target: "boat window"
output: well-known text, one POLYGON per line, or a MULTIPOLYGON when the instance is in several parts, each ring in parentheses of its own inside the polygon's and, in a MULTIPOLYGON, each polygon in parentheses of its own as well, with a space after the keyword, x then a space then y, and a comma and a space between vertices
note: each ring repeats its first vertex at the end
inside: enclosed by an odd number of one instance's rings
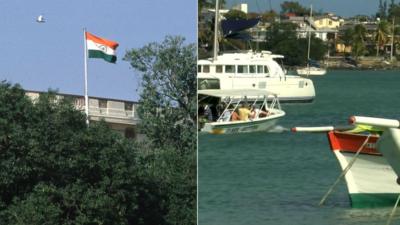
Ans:
POLYGON ((208 65, 203 65, 203 73, 209 73, 210 71, 210 66, 208 65))
POLYGON ((269 71, 267 66, 264 66, 264 73, 267 74, 269 73, 269 71))
POLYGON ((249 69, 250 73, 256 73, 256 65, 249 65, 249 69))
POLYGON ((216 73, 222 73, 223 71, 223 66, 221 65, 216 65, 216 73))
POLYGON ((220 89, 220 83, 218 79, 198 79, 198 90, 211 89, 220 89))
POLYGON ((200 73, 201 73, 201 67, 203 66, 199 65, 198 64, 197 72, 200 73))
POLYGON ((233 65, 225 65, 225 73, 235 73, 235 66, 233 65))
POLYGON ((246 65, 238 65, 238 73, 248 73, 248 66, 246 65))
POLYGON ((258 65, 257 68, 257 73, 262 74, 264 70, 263 71, 263 66, 262 65, 258 65))

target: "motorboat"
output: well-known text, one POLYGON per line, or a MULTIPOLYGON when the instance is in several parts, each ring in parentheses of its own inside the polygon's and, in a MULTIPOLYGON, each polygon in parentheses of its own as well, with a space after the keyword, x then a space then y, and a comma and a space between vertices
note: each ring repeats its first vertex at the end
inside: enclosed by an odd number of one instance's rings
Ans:
POLYGON ((201 132, 205 132, 213 134, 222 134, 243 133, 263 131, 267 131, 273 128, 279 119, 285 115, 285 113, 280 106, 279 100, 276 94, 262 90, 257 90, 253 89, 249 90, 239 89, 234 90, 202 90, 198 91, 199 99, 204 99, 208 97, 214 97, 220 99, 223 106, 222 111, 215 121, 206 121, 201 129, 201 132), (253 109, 252 113, 249 117, 238 119, 240 118, 235 119, 234 114, 236 113, 240 115, 242 108, 246 105, 253 109), (251 105, 249 105, 247 95, 252 96, 254 99, 251 105))

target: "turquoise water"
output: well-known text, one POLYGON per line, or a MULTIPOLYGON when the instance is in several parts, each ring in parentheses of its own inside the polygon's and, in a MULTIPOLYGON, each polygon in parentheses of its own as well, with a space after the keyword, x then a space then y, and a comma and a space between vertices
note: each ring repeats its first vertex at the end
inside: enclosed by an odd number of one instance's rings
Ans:
MULTIPOLYGON (((198 154, 199 166, 199 203, 198 213, 199 225, 240 225, 267 224, 290 225, 294 224, 315 225, 327 224, 344 225, 366 225, 385 224, 391 208, 375 209, 351 209, 344 180, 339 184, 324 206, 318 206, 318 202, 340 174, 341 170, 334 156, 330 151, 325 134, 292 133, 286 130, 294 126, 314 126, 347 124, 347 119, 352 115, 374 116, 399 119, 400 99, 400 71, 331 71, 325 76, 312 78, 317 92, 315 102, 308 104, 287 104, 281 105, 287 114, 279 123, 275 133, 265 132, 235 135, 213 135, 199 134, 199 150, 198 154)), ((400 224, 400 209, 399 209, 393 224, 400 224)))

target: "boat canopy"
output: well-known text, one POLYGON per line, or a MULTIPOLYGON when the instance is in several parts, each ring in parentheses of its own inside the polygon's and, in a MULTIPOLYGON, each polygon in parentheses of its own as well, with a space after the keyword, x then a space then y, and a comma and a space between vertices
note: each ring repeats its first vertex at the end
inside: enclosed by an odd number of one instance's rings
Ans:
POLYGON ((227 90, 213 89, 208 89, 206 90, 198 90, 198 94, 201 94, 210 96, 223 98, 228 97, 232 97, 243 98, 247 96, 277 96, 276 94, 265 90, 259 89, 231 89, 227 90))
POLYGON ((224 37, 227 38, 234 38, 234 39, 246 37, 247 38, 252 36, 242 34, 238 33, 249 28, 253 27, 258 24, 260 20, 259 18, 254 18, 256 19, 229 19, 223 20, 221 21, 221 25, 224 37))

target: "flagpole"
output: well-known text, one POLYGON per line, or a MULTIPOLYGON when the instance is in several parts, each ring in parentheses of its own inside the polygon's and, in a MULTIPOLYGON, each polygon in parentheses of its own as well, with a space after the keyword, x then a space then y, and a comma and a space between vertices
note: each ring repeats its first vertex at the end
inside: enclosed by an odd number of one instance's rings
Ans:
POLYGON ((86 124, 89 125, 89 107, 88 90, 88 79, 87 72, 88 74, 87 57, 87 49, 86 32, 86 28, 83 28, 84 38, 84 86, 85 108, 86 120, 86 124))

